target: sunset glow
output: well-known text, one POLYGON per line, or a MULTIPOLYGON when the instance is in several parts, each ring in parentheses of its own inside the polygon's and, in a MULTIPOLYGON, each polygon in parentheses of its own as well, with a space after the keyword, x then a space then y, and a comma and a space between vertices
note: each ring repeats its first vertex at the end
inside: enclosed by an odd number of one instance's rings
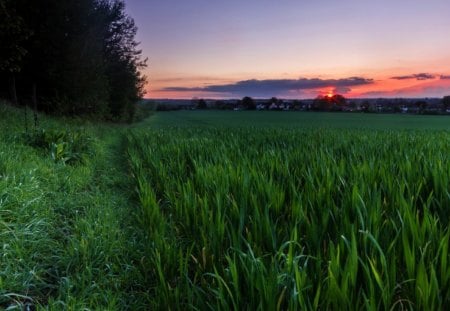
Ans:
POLYGON ((178 2, 170 1, 152 2, 136 0, 127 0, 127 9, 134 18, 139 28, 138 37, 149 64, 146 74, 149 78, 146 97, 155 98, 189 98, 196 97, 219 98, 235 98, 247 95, 258 98, 275 96, 285 98, 311 98, 321 95, 341 94, 347 97, 440 97, 450 94, 450 43, 447 39, 450 26, 450 2, 445 0, 424 0, 374 1, 342 0, 304 1, 288 0, 281 3, 268 0, 231 1, 219 2, 197 0, 178 2))

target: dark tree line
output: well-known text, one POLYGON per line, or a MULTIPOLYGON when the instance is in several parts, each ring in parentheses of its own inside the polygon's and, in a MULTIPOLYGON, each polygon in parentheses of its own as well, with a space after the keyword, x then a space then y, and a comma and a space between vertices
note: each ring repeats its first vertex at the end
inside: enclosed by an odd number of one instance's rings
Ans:
POLYGON ((124 0, 42 0, 38 1, 22 0, 0 0, 0 97, 9 98, 15 105, 27 105, 42 111, 67 115, 94 115, 100 118, 118 120, 131 120, 134 114, 135 104, 142 95, 145 78, 139 72, 146 64, 142 57, 135 38, 137 30, 133 19, 126 14, 124 0))

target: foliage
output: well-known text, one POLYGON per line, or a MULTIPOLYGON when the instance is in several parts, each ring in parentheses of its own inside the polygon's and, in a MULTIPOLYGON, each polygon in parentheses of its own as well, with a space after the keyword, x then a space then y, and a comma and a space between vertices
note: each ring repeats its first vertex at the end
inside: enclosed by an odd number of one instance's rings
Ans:
POLYGON ((70 0, 66 1, 46 0, 39 2, 32 2, 24 0, 18 0, 13 3, 8 0, 4 11, 7 16, 14 20, 14 23, 0 22, 0 37, 7 36, 7 40, 2 40, 2 51, 12 51, 17 57, 9 62, 7 57, 2 59, 8 62, 8 68, 0 67, 0 93, 7 89, 6 80, 12 67, 16 73, 19 98, 23 105, 29 101, 31 86, 37 86, 38 108, 44 111, 66 115, 94 115, 100 118, 121 121, 129 121, 133 119, 135 111, 135 104, 142 95, 145 78, 139 72, 145 65, 145 60, 141 60, 141 52, 135 39, 137 29, 132 18, 126 15, 124 2, 120 0, 70 0))
POLYGON ((43 129, 24 135, 26 136, 26 140, 31 146, 43 149, 49 152, 52 159, 56 162, 61 162, 65 164, 71 164, 84 163, 87 157, 92 155, 91 144, 92 146, 91 138, 85 133, 80 131, 56 130, 48 130, 43 129))
POLYGON ((314 99, 313 109, 317 110, 328 111, 338 111, 342 110, 342 105, 344 105, 346 101, 345 97, 341 95, 337 94, 330 96, 324 96, 320 95, 314 99))
POLYGON ((254 101, 251 97, 250 97, 247 96, 242 99, 242 105, 243 105, 245 109, 250 110, 254 110, 256 109, 256 105, 254 101))
POLYGON ((157 109, 157 105, 155 102, 151 101, 142 101, 137 104, 136 109, 134 116, 133 122, 139 122, 144 120, 152 116, 157 109))
POLYGON ((27 52, 23 47, 23 43, 30 35, 29 30, 25 27, 23 18, 19 16, 14 8, 13 1, 9 0, 2 0, 0 3, 0 41, 2 45, 0 49, 0 71, 13 72, 20 72, 21 68, 21 63, 27 52))
POLYGON ((448 109, 450 106, 450 96, 444 96, 442 101, 443 103, 444 109, 448 109))
POLYGON ((199 109, 207 109, 207 104, 205 100, 203 99, 199 99, 196 103, 196 108, 199 109))

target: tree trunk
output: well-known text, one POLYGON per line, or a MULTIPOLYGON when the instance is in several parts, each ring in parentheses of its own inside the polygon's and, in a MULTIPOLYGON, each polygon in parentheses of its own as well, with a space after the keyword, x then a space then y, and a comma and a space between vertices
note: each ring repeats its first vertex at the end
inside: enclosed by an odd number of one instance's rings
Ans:
POLYGON ((33 82, 32 85, 32 101, 34 113, 34 122, 35 130, 37 130, 38 124, 37 107, 37 87, 36 82, 33 82))
POLYGON ((16 87, 16 82, 14 73, 12 73, 10 78, 9 81, 9 88, 10 96, 12 103, 16 106, 18 105, 18 101, 16 87))
POLYGON ((27 109, 27 105, 25 105, 23 110, 24 112, 24 118, 25 132, 28 133, 28 124, 27 109))

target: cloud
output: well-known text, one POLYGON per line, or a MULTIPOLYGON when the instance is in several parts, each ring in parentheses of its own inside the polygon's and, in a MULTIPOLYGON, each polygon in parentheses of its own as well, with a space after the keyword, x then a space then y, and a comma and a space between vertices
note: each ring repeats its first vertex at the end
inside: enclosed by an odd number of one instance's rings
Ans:
POLYGON ((442 80, 450 80, 450 75, 441 75, 440 78, 442 80))
POLYGON ((426 80, 435 79, 436 77, 435 75, 427 73, 421 73, 417 74, 413 74, 411 75, 399 76, 391 77, 391 79, 400 80, 414 79, 419 80, 426 80))
POLYGON ((333 91, 334 94, 346 94, 351 92, 352 90, 351 88, 347 87, 336 87, 333 91))
POLYGON ((413 85, 401 88, 396 89, 392 89, 378 90, 366 92, 361 94, 361 97, 389 97, 391 98, 398 97, 421 98, 426 97, 442 97, 446 95, 450 94, 450 79, 445 80, 433 80, 417 85, 413 85))
POLYGON ((228 82, 231 80, 229 79, 219 79, 215 77, 207 76, 190 76, 188 77, 174 77, 159 79, 155 79, 151 80, 154 82, 165 83, 175 83, 186 82, 199 81, 203 82, 207 81, 217 83, 228 82))
POLYGON ((256 79, 240 81, 233 83, 212 85, 201 87, 167 87, 163 89, 164 91, 181 92, 190 92, 194 91, 226 94, 230 96, 246 96, 246 95, 259 97, 276 96, 284 94, 288 92, 301 92, 305 90, 309 90, 318 89, 326 87, 332 87, 338 90, 342 90, 347 93, 351 91, 351 87, 371 84, 374 83, 373 79, 369 79, 360 77, 348 77, 350 78, 338 79, 321 79, 317 78, 309 79, 305 78, 295 79, 279 79, 257 80, 256 79))

